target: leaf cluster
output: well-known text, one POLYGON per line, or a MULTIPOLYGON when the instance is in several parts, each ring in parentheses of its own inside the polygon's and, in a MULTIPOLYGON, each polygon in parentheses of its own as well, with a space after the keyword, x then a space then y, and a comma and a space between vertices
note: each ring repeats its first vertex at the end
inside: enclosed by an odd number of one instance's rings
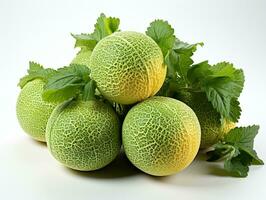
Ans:
POLYGON ((208 161, 215 161, 224 160, 224 168, 227 172, 233 176, 242 177, 246 177, 248 174, 250 164, 251 165, 264 165, 263 161, 258 157, 256 152, 254 149, 254 139, 258 132, 260 126, 254 125, 253 126, 243 127, 238 127, 233 129, 225 136, 224 140, 212 146, 210 151, 207 152, 208 157, 208 161))

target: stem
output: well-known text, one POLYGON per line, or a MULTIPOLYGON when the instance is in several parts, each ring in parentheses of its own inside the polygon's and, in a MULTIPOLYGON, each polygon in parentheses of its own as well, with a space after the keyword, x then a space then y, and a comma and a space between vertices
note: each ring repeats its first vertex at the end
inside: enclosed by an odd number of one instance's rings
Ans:
POLYGON ((85 101, 95 100, 96 99, 95 96, 96 82, 94 80, 90 80, 84 87, 84 92, 82 98, 85 101))
POLYGON ((217 161, 221 161, 229 159, 235 157, 235 155, 234 157, 236 151, 238 150, 231 145, 227 145, 227 143, 224 147, 224 150, 222 152, 223 156, 218 159, 217 161))

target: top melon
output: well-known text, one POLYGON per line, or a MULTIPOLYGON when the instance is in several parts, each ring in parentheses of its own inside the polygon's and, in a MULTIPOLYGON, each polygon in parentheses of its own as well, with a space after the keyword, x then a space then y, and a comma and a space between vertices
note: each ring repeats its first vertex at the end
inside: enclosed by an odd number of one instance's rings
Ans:
POLYGON ((167 67, 164 64, 164 59, 160 48, 151 38, 141 33, 125 31, 127 32, 117 32, 101 40, 96 46, 92 52, 89 65, 91 69, 91 76, 96 81, 99 91, 109 100, 122 104, 132 104, 145 99, 156 94, 161 87, 165 79, 167 67))

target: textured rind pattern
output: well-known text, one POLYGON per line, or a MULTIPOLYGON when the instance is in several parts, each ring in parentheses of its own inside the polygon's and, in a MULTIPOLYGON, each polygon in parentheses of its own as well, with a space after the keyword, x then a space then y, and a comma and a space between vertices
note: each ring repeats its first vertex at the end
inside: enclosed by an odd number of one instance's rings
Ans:
POLYGON ((166 74, 167 67, 164 64, 163 55, 158 45, 150 38, 144 34, 133 32, 117 32, 103 39, 97 44, 92 53, 90 61, 91 73, 92 77, 96 82, 99 89, 104 96, 110 100, 122 104, 131 104, 145 99, 157 93, 163 84, 166 74))
POLYGON ((199 120, 201 127, 201 143, 200 148, 205 149, 203 148, 207 148, 216 143, 224 137, 226 133, 228 133, 231 129, 235 127, 235 123, 229 121, 225 121, 221 122, 220 118, 220 114, 215 110, 210 102, 208 102, 207 98, 205 94, 206 93, 196 93, 194 94, 186 92, 182 92, 184 93, 180 93, 178 98, 192 108, 196 114, 199 120))
POLYGON ((64 165, 70 168, 82 171, 89 171, 99 169, 105 166, 115 159, 120 150, 121 144, 120 127, 118 117, 112 108, 101 102, 97 101, 73 101, 71 102, 67 102, 60 105, 54 110, 48 122, 46 134, 47 144, 52 155, 60 162, 64 165))
POLYGON ((71 62, 71 64, 74 64, 85 65, 89 67, 88 64, 90 59, 91 53, 91 51, 89 50, 81 50, 71 62))
POLYGON ((172 98, 155 96, 133 107, 128 113, 123 123, 122 134, 123 145, 127 156, 134 165, 141 170, 149 174, 157 176, 164 176, 176 173, 187 167, 194 159, 198 151, 200 143, 200 126, 197 118, 193 111, 188 106, 181 102, 172 98))
POLYGON ((51 114, 53 110, 57 105, 53 103, 49 103, 45 102, 42 98, 43 87, 45 83, 40 79, 35 79, 35 80, 28 82, 22 89, 17 100, 16 109, 17 118, 23 130, 28 134, 34 139, 40 141, 45 142, 45 133, 46 125, 51 114))

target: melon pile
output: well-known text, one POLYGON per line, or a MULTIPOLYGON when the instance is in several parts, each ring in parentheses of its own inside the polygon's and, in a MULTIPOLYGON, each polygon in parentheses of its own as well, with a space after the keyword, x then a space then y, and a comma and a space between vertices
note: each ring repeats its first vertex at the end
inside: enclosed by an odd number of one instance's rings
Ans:
POLYGON ((80 50, 68 67, 63 67, 56 70, 44 67, 34 62, 30 62, 29 73, 18 82, 21 89, 17 102, 17 118, 23 130, 35 140, 46 142, 51 155, 63 165, 75 170, 86 171, 91 171, 100 169, 111 163, 119 153, 125 153, 130 162, 136 167, 145 173, 156 176, 165 176, 174 174, 184 169, 190 165, 196 156, 200 148, 208 148, 217 143, 222 142, 229 131, 233 129, 240 115, 237 109, 239 105, 237 100, 242 90, 244 78, 242 70, 237 70, 229 63, 223 63, 212 66, 205 62, 194 65, 192 58, 193 54, 200 43, 190 45, 177 39, 172 28, 166 21, 156 20, 151 23, 145 34, 132 31, 121 31, 118 27, 120 22, 118 18, 108 17, 102 14, 98 19, 93 32, 88 34, 73 35, 80 50), (232 94, 214 93, 218 89, 209 83, 216 81, 212 77, 219 78, 219 86, 225 88, 235 86, 234 91, 238 94, 232 94), (226 108, 221 111, 219 99, 223 99, 226 108), (230 111, 225 114, 226 109, 230 111))

